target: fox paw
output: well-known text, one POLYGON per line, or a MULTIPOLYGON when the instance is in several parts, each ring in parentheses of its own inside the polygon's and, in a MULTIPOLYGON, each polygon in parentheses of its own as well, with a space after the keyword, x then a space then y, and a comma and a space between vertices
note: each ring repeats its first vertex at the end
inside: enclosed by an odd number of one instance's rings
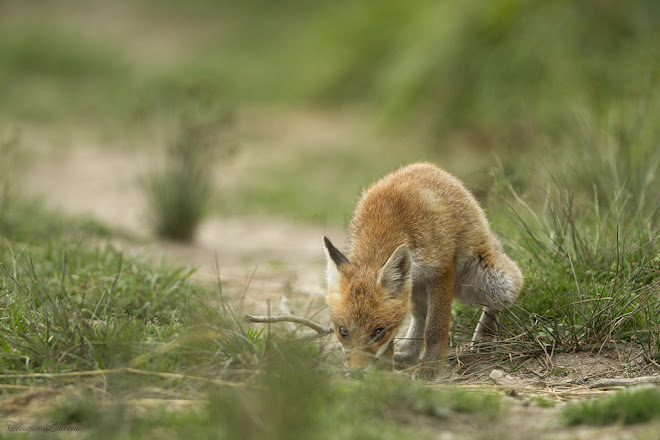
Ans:
POLYGON ((438 377, 441 369, 437 366, 433 366, 421 364, 416 370, 413 375, 413 379, 418 380, 432 381, 438 377))

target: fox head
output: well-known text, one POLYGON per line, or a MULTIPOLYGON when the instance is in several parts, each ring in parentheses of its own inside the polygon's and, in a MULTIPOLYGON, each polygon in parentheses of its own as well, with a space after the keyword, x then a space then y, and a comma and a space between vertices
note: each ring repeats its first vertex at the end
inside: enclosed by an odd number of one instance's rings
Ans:
POLYGON ((400 245, 380 267, 371 267, 351 261, 334 246, 327 237, 323 237, 324 245, 327 262, 327 280, 328 288, 327 303, 329 307, 336 336, 341 344, 345 354, 346 364, 350 370, 364 369, 372 366, 376 360, 392 348, 393 339, 409 309, 409 300, 412 287, 412 260, 411 253, 407 245, 400 245))

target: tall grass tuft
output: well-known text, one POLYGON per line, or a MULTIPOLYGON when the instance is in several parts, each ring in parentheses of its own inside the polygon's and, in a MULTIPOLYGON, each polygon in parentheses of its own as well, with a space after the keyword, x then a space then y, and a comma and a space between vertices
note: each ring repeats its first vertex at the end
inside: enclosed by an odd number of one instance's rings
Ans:
POLYGON ((143 180, 143 187, 147 197, 149 216, 155 233, 162 238, 183 241, 193 240, 195 232, 206 213, 213 191, 212 186, 213 182, 212 177, 215 150, 217 150, 219 122, 189 118, 183 118, 177 139, 168 147, 164 168, 153 172, 143 180))
POLYGON ((642 388, 635 390, 626 390, 585 402, 570 404, 562 410, 561 417, 566 424, 571 425, 585 424, 590 425, 633 424, 646 422, 660 418, 660 388, 642 388))
POLYGON ((187 280, 189 273, 184 270, 168 270, 151 266, 126 257, 111 247, 90 248, 81 243, 75 247, 59 241, 42 247, 30 246, 14 246, 4 239, 0 245, 0 369, 27 372, 47 372, 104 369, 126 361, 147 348, 143 344, 149 340, 158 341, 170 338, 185 321, 191 286, 187 280))
POLYGON ((508 212, 510 252, 521 265, 526 278, 526 286, 518 305, 509 311, 503 321, 503 337, 529 351, 559 349, 569 351, 601 346, 610 342, 629 342, 639 344, 649 358, 660 358, 660 184, 657 173, 660 162, 660 153, 638 124, 627 124, 614 121, 605 133, 581 127, 582 137, 576 136, 573 145, 536 162, 544 162, 547 181, 544 188, 525 187, 524 180, 538 182, 544 167, 529 167, 537 173, 533 176, 523 176, 514 181, 502 167, 495 173, 496 193, 492 210, 508 212))

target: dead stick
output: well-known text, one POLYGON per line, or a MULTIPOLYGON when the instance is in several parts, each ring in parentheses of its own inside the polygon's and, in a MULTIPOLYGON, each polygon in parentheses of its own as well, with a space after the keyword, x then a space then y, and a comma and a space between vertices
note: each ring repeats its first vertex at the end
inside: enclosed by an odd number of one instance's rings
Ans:
POLYGON ((627 386, 650 383, 656 383, 660 384, 660 376, 643 376, 645 377, 627 378, 618 378, 604 379, 598 380, 590 384, 589 387, 590 389, 597 388, 606 388, 618 386, 627 386))
POLYGON ((324 326, 308 319, 291 315, 262 316, 258 316, 246 314, 245 319, 250 322, 261 323, 288 322, 292 322, 306 326, 316 331, 321 336, 329 334, 333 332, 333 328, 324 326))
POLYGON ((124 369, 128 373, 143 375, 147 375, 164 378, 185 379, 203 381, 215 384, 236 387, 241 387, 246 385, 244 383, 236 382, 231 382, 219 379, 214 379, 197 376, 193 376, 189 375, 172 373, 143 370, 128 367, 124 369))
MULTIPOLYGON (((154 376, 164 378, 186 379, 203 381, 216 384, 236 387, 239 386, 245 386, 245 384, 237 382, 232 382, 221 380, 181 374, 160 372, 143 370, 128 367, 126 368, 116 368, 112 369, 56 373, 27 373, 5 374, 0 374, 0 378, 5 379, 34 378, 45 378, 49 379, 73 377, 102 375, 122 373, 128 373, 154 376)), ((5 387, 10 386, 2 384, 0 387, 5 387)))
POLYGON ((14 379, 21 378, 63 378, 67 377, 90 376, 109 374, 124 372, 125 368, 114 368, 116 369, 98 370, 56 373, 26 373, 4 374, 0 374, 0 378, 10 378, 14 379))
POLYGON ((642 353, 644 358, 653 365, 656 369, 660 370, 660 364, 659 364, 654 360, 644 353, 642 353))

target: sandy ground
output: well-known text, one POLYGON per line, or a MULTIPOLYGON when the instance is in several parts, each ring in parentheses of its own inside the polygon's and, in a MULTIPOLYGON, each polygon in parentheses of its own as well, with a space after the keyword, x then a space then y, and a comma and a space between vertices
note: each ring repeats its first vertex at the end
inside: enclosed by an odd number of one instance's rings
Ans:
MULTIPOLYGON (((109 139, 83 130, 62 131, 55 134, 22 128, 20 141, 25 147, 20 175, 21 189, 29 196, 39 197, 49 206, 73 216, 86 216, 136 236, 137 240, 112 239, 113 244, 133 254, 178 265, 196 267, 195 278, 215 282, 219 275, 226 293, 236 298, 245 295, 246 305, 257 308, 254 313, 265 313, 267 300, 277 305, 282 295, 291 296, 294 308, 319 310, 323 305, 325 264, 321 241, 323 235, 330 235, 336 243, 343 243, 345 233, 341 229, 306 225, 282 219, 258 217, 211 217, 202 223, 192 243, 164 242, 153 237, 146 218, 146 202, 140 186, 140 179, 160 163, 154 148, 133 148, 135 141, 124 138, 109 139)), ((254 144, 246 151, 256 151, 254 161, 263 160, 264 142, 279 142, 271 137, 286 127, 288 144, 303 148, 317 148, 323 146, 344 145, 345 139, 341 130, 333 129, 335 122, 308 115, 296 124, 291 122, 291 117, 267 118, 257 131, 253 124, 248 128, 238 120, 237 129, 245 141, 254 144), (240 132, 250 130, 249 135, 240 132)), ((248 168, 251 159, 243 155, 229 167, 218 171, 217 184, 221 185, 248 168)))

